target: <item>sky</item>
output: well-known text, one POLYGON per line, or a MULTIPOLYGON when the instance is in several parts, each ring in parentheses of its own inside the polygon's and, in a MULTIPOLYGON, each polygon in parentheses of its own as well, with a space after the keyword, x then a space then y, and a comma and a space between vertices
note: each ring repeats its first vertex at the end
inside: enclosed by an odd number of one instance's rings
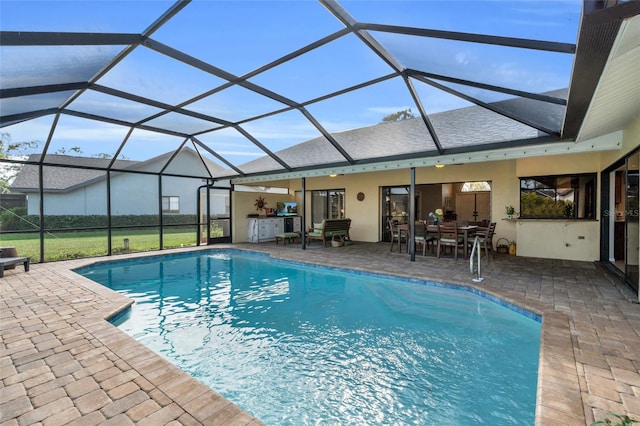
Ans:
MULTIPOLYGON (((341 29, 343 25, 317 1, 216 1, 194 0, 150 37, 154 40, 239 77, 341 29)), ((569 43, 575 43, 581 8, 580 0, 518 1, 376 1, 361 0, 339 2, 356 21, 569 43)), ((574 55, 536 51, 371 31, 372 35, 403 67, 536 93, 567 87, 574 55)), ((293 60, 254 76, 249 81, 301 103, 391 73, 392 69, 353 35, 349 34, 293 60)), ((3 31, 49 31, 141 33, 174 3, 167 1, 0 1, 0 26, 3 31)), ((225 80, 172 59, 141 45, 99 80, 98 84, 172 105, 180 104, 223 84, 225 80)), ((4 46, 0 48, 0 87, 8 88, 88 80, 126 46, 76 46, 16 47, 4 46)), ((306 107, 330 133, 378 124, 385 115, 409 108, 417 115, 418 111, 403 81, 396 78, 306 107)), ((128 128, 64 115, 60 117, 48 153, 80 146, 84 155, 114 155, 128 128)), ((236 86, 185 106, 190 110, 234 122, 282 108, 284 104, 236 86)), ((243 128, 274 152, 321 135, 301 113, 294 111, 264 119, 243 123, 243 128)), ((136 122, 161 110, 94 91, 87 91, 70 105, 72 110, 136 122)), ((202 134, 197 138, 238 165, 265 154, 233 129, 202 134)), ((185 139, 136 129, 119 156, 140 161, 177 148, 185 139)), ((60 105, 72 92, 2 100, 0 106, 2 115, 60 105)), ((428 113, 464 107, 472 104, 416 81, 416 89, 428 113)), ((47 139, 53 118, 49 116, 1 129, 15 142, 47 139)), ((154 119, 149 125, 174 128, 187 133, 197 133, 218 125, 176 114, 154 119)), ((464 88, 487 102, 504 99, 503 95, 464 88)))

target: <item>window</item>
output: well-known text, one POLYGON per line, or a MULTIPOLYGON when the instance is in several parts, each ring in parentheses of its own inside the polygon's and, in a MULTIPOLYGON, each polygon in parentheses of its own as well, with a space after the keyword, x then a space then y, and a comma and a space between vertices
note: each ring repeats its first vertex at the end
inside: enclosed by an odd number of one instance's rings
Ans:
POLYGON ((479 182, 465 182, 462 186, 460 192, 470 192, 487 191, 491 191, 491 185, 486 181, 481 181, 479 182))
POLYGON ((314 223, 321 222, 324 218, 334 219, 345 218, 345 214, 344 201, 345 193, 343 189, 339 190, 316 190, 312 191, 312 220, 314 223))
POLYGON ((180 196, 162 196, 162 213, 179 213, 180 209, 180 196))
POLYGON ((555 219, 595 219, 596 173, 588 174, 526 177, 520 178, 520 218, 555 219))

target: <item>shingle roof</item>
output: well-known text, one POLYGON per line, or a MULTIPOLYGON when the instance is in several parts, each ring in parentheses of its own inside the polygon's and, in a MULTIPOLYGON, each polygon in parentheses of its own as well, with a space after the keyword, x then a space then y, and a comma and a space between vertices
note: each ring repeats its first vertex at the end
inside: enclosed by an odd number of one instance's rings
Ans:
MULTIPOLYGON (((67 190, 83 183, 105 176, 105 170, 95 170, 90 168, 106 169, 112 161, 111 159, 62 155, 47 155, 45 159, 54 163, 62 165, 71 165, 78 168, 58 167, 46 167, 45 171, 44 186, 44 190, 67 190)), ((26 192, 39 187, 39 166, 29 164, 23 166, 11 184, 11 188, 12 192, 26 192)), ((138 163, 137 161, 123 160, 116 160, 115 167, 120 168, 126 168, 138 163)), ((28 159, 29 162, 40 162, 41 154, 31 154, 28 159)))
MULTIPOLYGON (((88 184, 106 178, 106 173, 103 169, 107 169, 112 160, 100 158, 62 155, 46 155, 45 162, 63 166, 62 167, 50 166, 45 167, 44 191, 68 191, 88 184), (63 167, 67 165, 75 167, 63 167)), ((22 167, 10 186, 11 192, 27 192, 34 191, 39 187, 38 165, 27 164, 22 167)), ((169 152, 145 161, 115 160, 111 170, 144 170, 149 164, 165 161, 172 156, 174 152, 169 152)), ((223 168, 204 158, 205 164, 210 170, 220 173, 223 168)), ((29 157, 28 162, 39 162, 42 157, 38 154, 33 154, 29 157)), ((182 152, 196 156, 195 152, 189 148, 183 148, 182 152)))
MULTIPOLYGON (((538 130, 508 118, 482 107, 473 106, 438 113, 430 115, 431 123, 439 135, 439 142, 446 151, 471 145, 488 144, 517 140, 535 139, 545 134, 538 130)), ((390 156, 398 156, 415 154, 422 155, 429 151, 435 153, 437 148, 421 117, 403 120, 339 132, 331 134, 336 140, 355 160, 364 160, 390 156)), ((293 167, 299 167, 310 163, 317 164, 337 163, 345 160, 340 153, 322 136, 277 152, 278 156, 293 167)), ((520 109, 528 107, 535 110, 530 113, 536 116, 556 119, 557 111, 563 106, 552 104, 543 104, 533 105, 518 98, 492 104, 495 108, 520 109), (549 112, 555 109, 556 114, 549 112)), ((238 167, 245 172, 250 173, 265 170, 277 170, 281 167, 269 157, 265 156, 238 167)), ((567 90, 561 89, 546 94, 555 97, 566 97, 567 90)))

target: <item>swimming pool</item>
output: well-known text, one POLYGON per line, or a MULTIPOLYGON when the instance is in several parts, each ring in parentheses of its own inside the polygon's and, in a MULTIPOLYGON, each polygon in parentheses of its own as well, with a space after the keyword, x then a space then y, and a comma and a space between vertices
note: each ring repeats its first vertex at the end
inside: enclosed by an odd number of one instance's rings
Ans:
POLYGON ((133 298, 137 303, 114 323, 123 330, 267 424, 534 424, 540 329, 538 317, 470 292, 445 286, 278 261, 259 254, 215 250, 117 262, 80 269, 76 272, 133 298))

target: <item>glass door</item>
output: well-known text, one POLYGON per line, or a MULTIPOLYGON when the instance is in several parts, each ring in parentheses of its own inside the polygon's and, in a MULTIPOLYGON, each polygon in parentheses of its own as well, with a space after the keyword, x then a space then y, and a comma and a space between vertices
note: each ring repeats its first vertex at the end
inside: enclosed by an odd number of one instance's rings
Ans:
POLYGON ((337 189, 333 190, 312 190, 311 197, 312 223, 320 223, 324 219, 338 219, 345 218, 345 193, 344 189, 337 189))
POLYGON ((640 254, 639 247, 639 236, 640 232, 639 225, 639 176, 640 150, 626 158, 625 213, 625 274, 628 282, 638 293, 639 285, 639 271, 638 267, 640 254))
POLYGON ((391 232, 389 228, 389 221, 393 221, 397 223, 406 223, 409 218, 409 186, 398 186, 396 187, 382 187, 382 195, 381 199, 382 203, 381 209, 382 215, 381 225, 382 233, 382 241, 391 242, 391 232))
POLYGON ((229 243, 232 241, 231 228, 231 197, 230 188, 208 186, 200 187, 198 196, 199 206, 199 244, 229 243))

